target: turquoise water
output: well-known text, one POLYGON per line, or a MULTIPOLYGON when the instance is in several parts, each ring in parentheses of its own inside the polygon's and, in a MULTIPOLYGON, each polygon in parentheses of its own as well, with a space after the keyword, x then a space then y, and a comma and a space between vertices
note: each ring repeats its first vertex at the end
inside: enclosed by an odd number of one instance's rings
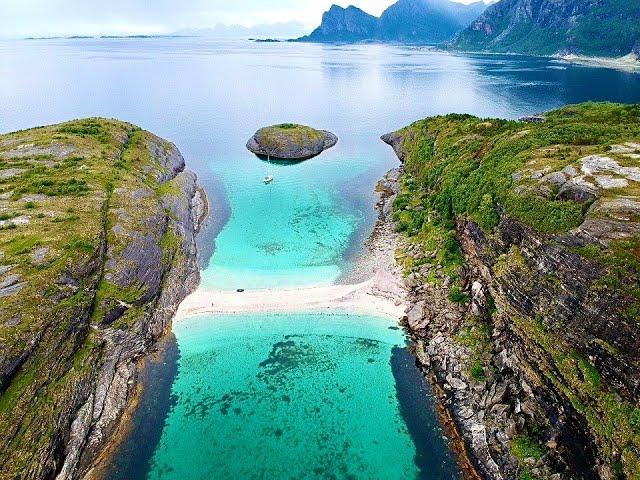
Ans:
POLYGON ((229 220, 216 239, 216 253, 209 267, 203 271, 201 288, 233 290, 240 288, 285 287, 314 284, 331 284, 340 276, 344 253, 353 235, 365 222, 364 214, 341 204, 338 187, 357 178, 368 170, 369 164, 362 158, 350 158, 330 152, 302 163, 268 162, 248 154, 236 160, 236 167, 232 169, 213 167, 224 182, 231 213, 229 220), (265 185, 262 180, 268 174, 275 178, 271 184, 265 185))
POLYGON ((226 478, 415 478, 420 474, 415 461, 416 449, 400 411, 394 378, 390 373, 392 350, 405 344, 402 331, 390 329, 392 322, 381 318, 344 315, 297 315, 199 317, 177 323, 174 328, 180 347, 177 376, 172 389, 175 404, 166 420, 162 437, 151 462, 149 479, 226 478))
MULTIPOLYGON (((202 288, 228 290, 333 283, 361 247, 375 220, 373 189, 379 178, 399 161, 378 136, 427 116, 454 112, 514 118, 589 99, 640 103, 640 75, 568 64, 559 60, 499 55, 451 55, 415 47, 364 45, 257 44, 194 38, 168 39, 96 39, 28 41, 0 41, 0 131, 4 132, 81 117, 104 116, 130 121, 176 143, 209 195, 212 213, 198 239, 202 270, 202 288), (259 127, 282 122, 298 122, 333 131, 341 139, 336 147, 317 158, 298 164, 268 165, 245 150, 246 141, 259 127), (270 186, 260 182, 267 173, 276 178, 270 186)), ((175 337, 168 337, 161 358, 142 373, 144 392, 132 421, 131 432, 107 467, 106 477, 112 480, 163 479, 301 478, 370 479, 416 478, 441 480, 461 477, 434 414, 433 395, 404 346, 404 336, 390 320, 370 317, 295 314, 189 318, 175 325, 175 337)))

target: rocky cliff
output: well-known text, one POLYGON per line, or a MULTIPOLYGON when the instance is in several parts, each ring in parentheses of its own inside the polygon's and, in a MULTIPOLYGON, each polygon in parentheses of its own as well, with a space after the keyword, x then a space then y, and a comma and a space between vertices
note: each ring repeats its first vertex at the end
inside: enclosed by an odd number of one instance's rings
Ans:
POLYGON ((416 342, 415 349, 419 364, 444 387, 448 404, 481 474, 489 479, 640 479, 640 338, 637 330, 640 319, 640 107, 605 104, 585 104, 547 113, 544 122, 529 123, 455 115, 428 119, 384 137, 403 161, 404 172, 392 215, 399 230, 405 233, 406 244, 398 260, 404 267, 413 302, 405 321, 416 342))
POLYGON ((463 31, 453 43, 454 48, 464 50, 521 53, 540 55, 567 54, 618 57, 630 54, 640 38, 640 4, 636 2, 622 2, 618 0, 502 0, 486 9, 484 14, 463 31))
POLYGON ((399 0, 384 11, 380 18, 368 14, 358 8, 351 6, 345 9, 334 4, 323 16, 322 24, 308 36, 298 39, 299 41, 318 42, 349 42, 366 41, 420 43, 439 43, 450 39, 467 26, 485 10, 485 4, 481 1, 467 5, 446 0, 399 0))
POLYGON ((166 331, 178 304, 199 283, 194 236, 204 212, 204 201, 194 174, 186 169, 184 160, 174 145, 132 125, 112 120, 88 119, 0 136, 0 385, 0 479, 80 478, 104 447, 130 401, 136 385, 137 363, 166 331))
POLYGON ((377 38, 384 41, 415 43, 439 43, 449 40, 457 33, 464 29, 484 11, 487 6, 481 1, 466 5, 454 2, 439 0, 400 0, 384 11, 380 18, 380 22, 377 32, 377 38))
POLYGON ((313 31, 310 35, 300 38, 299 41, 314 42, 354 42, 367 40, 374 37, 378 24, 378 20, 375 16, 371 15, 356 7, 352 6, 345 8, 336 5, 332 5, 330 9, 323 14, 321 25, 313 31))

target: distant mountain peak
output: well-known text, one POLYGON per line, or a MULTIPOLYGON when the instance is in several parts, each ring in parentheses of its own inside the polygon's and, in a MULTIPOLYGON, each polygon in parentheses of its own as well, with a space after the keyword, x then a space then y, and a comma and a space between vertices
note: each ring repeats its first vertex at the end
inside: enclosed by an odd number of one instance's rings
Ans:
POLYGON ((506 52, 543 55, 562 54, 571 54, 601 56, 623 56, 640 49, 640 4, 637 0, 624 2, 616 0, 503 0, 487 8, 485 12, 457 37, 453 43, 454 47, 463 50, 506 52))
POLYGON ((352 5, 346 8, 333 4, 323 16, 321 25, 309 35, 298 39, 299 41, 320 42, 343 42, 376 41, 423 43, 439 43, 450 39, 458 32, 468 25, 481 14, 485 7, 482 1, 470 5, 466 5, 448 0, 399 0, 384 11, 380 18, 371 15, 359 8, 352 5))
POLYGON ((353 42, 366 40, 372 38, 375 34, 378 18, 365 12, 361 9, 352 5, 346 8, 334 4, 330 8, 323 16, 321 25, 309 35, 301 38, 300 41, 321 42, 353 42))

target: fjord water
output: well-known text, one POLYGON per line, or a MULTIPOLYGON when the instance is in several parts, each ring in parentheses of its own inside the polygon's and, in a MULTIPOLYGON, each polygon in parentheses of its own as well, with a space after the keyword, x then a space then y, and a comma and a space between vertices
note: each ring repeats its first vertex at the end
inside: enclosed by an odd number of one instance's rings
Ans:
MULTIPOLYGON (((404 344, 403 332, 389 328, 390 322, 384 319, 349 315, 294 314, 290 315, 201 317, 177 324, 175 330, 181 349, 180 367, 172 392, 176 404, 166 422, 160 443, 151 461, 149 478, 322 478, 416 478, 419 472, 415 459, 417 453, 406 423, 397 406, 398 390, 412 385, 398 385, 392 374, 380 374, 389 368, 390 359, 404 344)), ((452 478, 453 464, 440 440, 430 445, 431 478, 452 478)), ((439 438, 441 434, 435 415, 423 415, 419 427, 423 435, 439 438)))
MULTIPOLYGON (((339 46, 229 42, 189 38, 166 39, 92 39, 0 42, 0 131, 4 132, 86 116, 114 117, 130 121, 176 143, 208 192, 213 212, 199 239, 203 267, 201 289, 222 289, 277 287, 333 283, 360 248, 375 218, 373 189, 377 180, 398 162, 391 151, 379 141, 378 136, 429 115, 453 112, 512 118, 586 100, 640 101, 640 75, 573 65, 549 59, 503 56, 454 56, 425 49, 375 45, 339 46), (338 146, 317 158, 298 164, 267 163, 247 153, 243 144, 258 127, 279 122, 299 122, 333 131, 341 138, 338 146), (276 178, 268 187, 260 182, 267 173, 276 178)), ((106 476, 113 479, 162 478, 456 478, 460 477, 438 426, 427 386, 413 367, 401 334, 389 319, 352 315, 299 314, 185 318, 174 325, 175 338, 144 374, 145 389, 131 424, 131 432, 112 460, 106 476)))

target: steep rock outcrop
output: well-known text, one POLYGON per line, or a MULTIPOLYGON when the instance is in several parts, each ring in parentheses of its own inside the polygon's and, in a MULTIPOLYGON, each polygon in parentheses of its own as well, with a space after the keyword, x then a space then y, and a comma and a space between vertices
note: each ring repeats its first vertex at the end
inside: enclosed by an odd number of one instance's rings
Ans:
POLYGON ((640 36, 640 6, 635 2, 619 2, 615 0, 503 0, 491 6, 453 41, 453 48, 464 50, 521 53, 541 55, 565 54, 618 57, 631 53, 640 36))
POLYGON ((548 113, 543 123, 519 123, 457 115, 429 119, 383 138, 403 159, 405 172, 394 208, 394 220, 407 239, 400 262, 405 268, 412 299, 405 322, 416 342, 415 349, 419 364, 445 388, 448 403, 480 472, 487 478, 595 479, 640 478, 640 368, 638 327, 640 212, 637 190, 640 182, 638 107, 591 103, 548 113), (593 196, 562 196, 567 186, 586 186, 593 196))
POLYGON ((400 0, 382 13, 376 35, 378 40, 411 43, 439 43, 449 40, 457 33, 466 27, 482 13, 486 7, 483 2, 477 2, 467 5, 454 2, 439 0, 400 0))
POLYGON ((372 39, 375 35, 378 24, 378 20, 375 16, 371 15, 356 7, 352 6, 345 8, 336 5, 332 5, 330 9, 323 14, 321 25, 310 34, 299 39, 299 41, 310 42, 354 42, 372 39))
POLYGON ((351 6, 345 9, 335 5, 323 15, 322 24, 309 35, 296 40, 310 42, 354 42, 365 41, 419 43, 433 44, 448 40, 467 26, 483 12, 486 6, 480 1, 467 5, 447 0, 399 0, 384 11, 379 18, 368 14, 358 8, 351 6))
POLYGON ((81 478, 109 441, 133 395, 136 386, 137 362, 166 330, 181 300, 196 287, 199 280, 194 237, 203 214, 202 199, 195 174, 185 169, 185 162, 175 145, 126 123, 96 118, 4 135, 0 144, 0 170, 19 162, 25 171, 0 185, 1 190, 9 194, 0 206, 11 217, 23 212, 31 222, 5 227, 0 233, 0 265, 10 264, 20 276, 24 288, 5 297, 0 310, 0 382, 0 478, 81 478))

